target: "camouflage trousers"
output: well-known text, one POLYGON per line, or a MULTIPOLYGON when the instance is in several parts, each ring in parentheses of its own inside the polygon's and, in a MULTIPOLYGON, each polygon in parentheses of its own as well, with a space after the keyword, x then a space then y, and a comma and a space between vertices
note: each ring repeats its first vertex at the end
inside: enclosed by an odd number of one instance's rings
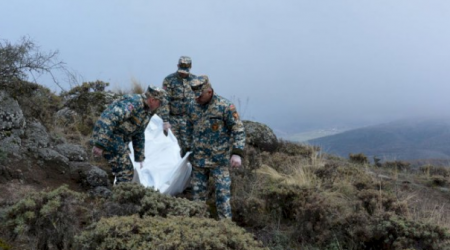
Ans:
POLYGON ((185 115, 181 115, 177 116, 172 115, 169 117, 169 121, 171 125, 171 130, 177 139, 180 147, 183 153, 185 153, 187 148, 188 148, 187 141, 187 130, 186 123, 187 119, 185 115))
POLYGON ((192 176, 191 180, 193 200, 196 201, 206 201, 207 198, 209 177, 211 176, 214 180, 215 186, 215 191, 216 203, 217 211, 219 219, 231 219, 232 217, 231 206, 230 201, 231 193, 230 189, 231 185, 231 180, 229 170, 227 166, 220 166, 213 168, 205 168, 193 166, 192 172, 192 176))
POLYGON ((131 182, 133 179, 134 167, 131 161, 128 150, 124 150, 119 153, 104 152, 103 155, 104 157, 108 162, 111 167, 112 171, 116 178, 116 184, 118 184, 122 182, 131 182))

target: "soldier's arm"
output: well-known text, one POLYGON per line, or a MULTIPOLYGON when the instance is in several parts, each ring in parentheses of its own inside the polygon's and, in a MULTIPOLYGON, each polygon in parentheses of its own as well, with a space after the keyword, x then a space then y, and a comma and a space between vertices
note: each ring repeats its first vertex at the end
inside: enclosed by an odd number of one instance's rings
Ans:
MULTIPOLYGON (((170 93, 167 92, 166 98, 161 104, 157 111, 157 115, 161 117, 164 122, 168 122, 169 121, 168 117, 169 118, 170 109, 169 104, 170 97, 169 96, 170 93)), ((167 78, 165 78, 163 82, 163 89, 167 91, 167 90, 169 86, 169 82, 167 78)))
POLYGON ((193 139, 192 140, 193 132, 193 122, 191 118, 191 115, 193 111, 194 113, 193 104, 194 103, 190 102, 186 110, 187 114, 186 129, 186 146, 187 150, 191 150, 192 149, 192 145, 193 139))
POLYGON ((230 132, 233 139, 232 151, 231 154, 235 154, 240 156, 242 157, 243 156, 243 152, 245 145, 245 137, 246 137, 245 133, 244 126, 234 105, 230 104, 225 110, 225 122, 227 127, 230 132))
POLYGON ((109 141, 113 137, 113 133, 115 129, 119 125, 125 120, 130 117, 131 112, 134 107, 133 105, 127 102, 119 102, 112 105, 115 105, 106 109, 101 115, 99 119, 96 123, 93 130, 93 144, 98 147, 104 150, 108 150, 107 146, 109 141))
POLYGON ((132 141, 134 153, 134 161, 137 162, 143 162, 145 159, 145 126, 144 128, 140 128, 141 131, 132 137, 132 141))

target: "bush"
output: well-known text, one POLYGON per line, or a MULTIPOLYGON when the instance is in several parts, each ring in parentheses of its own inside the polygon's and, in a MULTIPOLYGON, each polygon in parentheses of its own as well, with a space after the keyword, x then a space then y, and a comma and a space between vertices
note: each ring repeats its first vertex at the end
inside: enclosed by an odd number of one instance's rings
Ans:
POLYGON ((319 151, 319 148, 315 146, 304 145, 297 143, 282 140, 278 140, 278 147, 277 152, 283 153, 288 155, 291 156, 301 156, 305 158, 311 159, 314 155, 315 153, 319 151))
POLYGON ((408 216, 408 209, 406 204, 398 201, 395 196, 386 192, 380 192, 379 190, 371 189, 366 189, 358 192, 358 198, 362 201, 362 206, 369 215, 373 215, 388 211, 386 212, 392 212, 398 215, 404 216, 408 216))
POLYGON ((65 100, 65 106, 69 108, 70 110, 75 111, 78 117, 73 125, 82 135, 86 136, 91 134, 92 130, 97 119, 106 107, 105 105, 107 102, 106 97, 103 91, 104 91, 107 86, 109 86, 109 83, 98 80, 94 82, 85 82, 80 85, 73 88, 67 92, 63 92, 61 95, 65 100))
POLYGON ((369 161, 366 155, 362 154, 364 153, 354 154, 350 153, 349 156, 350 162, 358 164, 365 164, 369 163, 369 161))
POLYGON ((152 249, 177 250, 182 249, 196 250, 213 249, 217 250, 226 249, 238 249, 247 250, 268 249, 263 247, 261 243, 254 240, 252 235, 245 232, 245 230, 236 226, 231 222, 226 220, 218 221, 202 218, 174 217, 163 218, 159 217, 148 217, 140 218, 137 216, 131 216, 127 217, 114 217, 106 219, 102 219, 88 230, 82 233, 77 239, 77 249, 84 250, 118 250, 125 249, 129 250, 140 249, 152 249))
POLYGON ((52 126, 53 122, 53 114, 62 106, 62 101, 60 97, 56 95, 48 89, 38 84, 19 80, 15 80, 9 84, 0 85, 0 90, 2 89, 9 93, 11 97, 17 100, 23 112, 25 117, 38 119, 40 121, 48 128, 52 126))
POLYGON ((443 177, 449 177, 450 175, 450 169, 449 169, 446 167, 437 167, 430 165, 424 165, 426 166, 421 166, 419 169, 422 173, 428 175, 428 176, 439 175, 443 177))
POLYGON ((118 216, 131 215, 136 213, 141 216, 159 216, 163 217, 174 216, 205 217, 209 216, 206 205, 202 202, 195 202, 182 198, 171 197, 160 193, 151 188, 146 188, 141 185, 134 183, 122 183, 114 187, 112 196, 110 200, 104 204, 104 209, 102 209, 107 216, 118 216))
POLYGON ((26 197, 19 201, 8 209, 5 213, 5 226, 13 238, 29 236, 31 241, 31 245, 37 245, 37 249, 48 249, 52 246, 58 249, 72 249, 73 238, 85 221, 82 215, 87 211, 82 202, 86 196, 70 190, 65 185, 49 192, 45 192, 31 193, 26 197))
POLYGON ((409 248, 413 249, 434 250, 441 250, 450 249, 450 237, 448 229, 442 228, 438 226, 411 221, 401 217, 390 214, 385 214, 373 220, 374 234, 370 241, 366 242, 366 246, 372 247, 368 249, 404 249, 409 248))
POLYGON ((388 161, 384 163, 383 162, 383 167, 388 168, 395 168, 402 171, 406 171, 410 169, 410 165, 412 165, 408 162, 402 161, 388 161))
POLYGON ((440 175, 436 176, 432 176, 431 179, 431 185, 433 186, 444 187, 448 186, 449 182, 447 178, 442 176, 438 176, 440 175))

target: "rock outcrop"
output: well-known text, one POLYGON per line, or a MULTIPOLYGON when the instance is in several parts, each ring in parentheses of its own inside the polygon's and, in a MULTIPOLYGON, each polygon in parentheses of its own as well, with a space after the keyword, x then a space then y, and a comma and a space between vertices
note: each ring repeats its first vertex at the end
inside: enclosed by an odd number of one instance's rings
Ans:
POLYGON ((278 140, 272 129, 266 125, 261 123, 245 120, 247 121, 243 121, 245 129, 246 135, 246 144, 262 150, 272 152, 276 150, 278 146, 278 140))
POLYGON ((25 117, 18 102, 14 99, 5 91, 0 91, 0 171, 2 175, 0 182, 11 181, 16 179, 22 183, 38 183, 47 181, 53 177, 53 182, 57 183, 58 181, 62 184, 64 179, 70 180, 74 180, 93 194, 103 196, 108 193, 108 176, 105 171, 87 162, 88 156, 85 150, 82 146, 76 144, 68 143, 63 139, 59 139, 52 138, 47 129, 43 124, 33 117, 25 117))

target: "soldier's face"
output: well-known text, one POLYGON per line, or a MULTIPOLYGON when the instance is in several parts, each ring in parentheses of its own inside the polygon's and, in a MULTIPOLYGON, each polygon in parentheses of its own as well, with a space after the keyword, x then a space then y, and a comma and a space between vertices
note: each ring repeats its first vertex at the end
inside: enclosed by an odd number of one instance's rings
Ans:
POLYGON ((147 99, 147 103, 151 111, 155 111, 160 105, 161 101, 157 99, 150 97, 148 98, 147 99))
POLYGON ((179 72, 178 71, 178 75, 182 78, 187 78, 189 75, 190 74, 179 72))
POLYGON ((203 105, 209 102, 212 96, 212 90, 210 89, 205 89, 199 97, 195 99, 198 104, 203 105))

